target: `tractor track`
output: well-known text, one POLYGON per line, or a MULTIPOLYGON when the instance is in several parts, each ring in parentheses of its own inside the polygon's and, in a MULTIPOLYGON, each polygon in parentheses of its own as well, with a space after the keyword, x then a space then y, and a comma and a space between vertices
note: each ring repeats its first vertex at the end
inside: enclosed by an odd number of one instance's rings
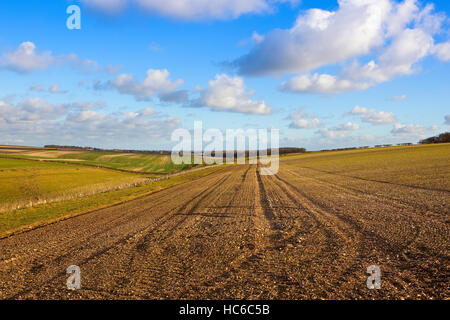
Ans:
MULTIPOLYGON (((282 166, 278 174, 264 177, 256 165, 239 165, 228 167, 203 177, 134 200, 67 219, 0 239, 0 299, 405 299, 448 299, 450 269, 448 245, 450 228, 446 216, 438 213, 421 219, 422 206, 355 189, 350 183, 342 186, 337 183, 310 177, 282 166), (374 263, 382 269, 382 289, 373 291, 366 288, 366 268, 374 263), (82 289, 74 291, 66 289, 66 268, 73 263, 81 268, 82 289)), ((424 193, 437 191, 420 189, 424 193)))

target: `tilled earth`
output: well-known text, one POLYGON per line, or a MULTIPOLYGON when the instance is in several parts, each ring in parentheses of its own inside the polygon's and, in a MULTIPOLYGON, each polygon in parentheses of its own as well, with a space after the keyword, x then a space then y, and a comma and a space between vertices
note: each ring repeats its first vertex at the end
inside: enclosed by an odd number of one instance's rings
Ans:
POLYGON ((276 176, 261 176, 257 167, 240 165, 226 168, 194 181, 175 186, 123 204, 100 210, 0 239, 0 299, 446 299, 450 298, 449 281, 449 191, 390 184, 324 173, 319 179, 310 169, 284 166, 276 176), (81 289, 73 291, 66 288, 66 268, 75 264, 81 268, 81 289), (375 264, 381 268, 381 290, 368 290, 366 268, 375 264))

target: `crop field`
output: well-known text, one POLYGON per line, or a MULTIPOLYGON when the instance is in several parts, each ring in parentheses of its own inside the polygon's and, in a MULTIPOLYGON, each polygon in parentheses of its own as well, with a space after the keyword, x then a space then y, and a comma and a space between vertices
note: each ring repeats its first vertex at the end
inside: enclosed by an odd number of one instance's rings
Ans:
POLYGON ((178 172, 190 168, 192 165, 176 165, 171 162, 171 155, 130 153, 99 151, 78 151, 56 150, 46 150, 31 148, 20 149, 4 146, 0 148, 0 157, 8 157, 41 160, 70 163, 82 164, 144 173, 165 174, 178 172))
MULTIPOLYGON (((76 199, 81 199, 88 196, 142 184, 152 178, 147 176, 82 166, 75 166, 56 163, 9 159, 0 159, 0 222, 3 215, 16 211, 21 212, 25 209, 47 204, 76 199)), ((0 226, 0 232, 7 228, 8 223, 5 223, 0 226)), ((30 217, 26 218, 22 215, 26 222, 30 217)))
MULTIPOLYGON (((84 210, 91 209, 117 202, 170 184, 181 179, 172 179, 168 183, 164 181, 168 176, 164 176, 148 174, 138 174, 80 165, 69 165, 61 163, 11 159, 0 159, 0 235, 5 232, 13 231, 18 228, 70 215, 84 210)), ((189 171, 181 180, 196 175, 189 171)))
POLYGON ((450 209, 450 144, 332 152, 317 152, 280 158, 280 171, 274 175, 262 176, 257 165, 233 165, 208 168, 190 178, 166 185, 157 191, 111 206, 102 208, 0 239, 0 299, 23 299, 325 299, 450 299, 450 293, 450 209), (74 291, 66 290, 66 267, 74 264, 80 267, 82 275, 82 289, 74 291), (366 285, 368 266, 377 265, 381 271, 381 290, 369 290, 366 285))

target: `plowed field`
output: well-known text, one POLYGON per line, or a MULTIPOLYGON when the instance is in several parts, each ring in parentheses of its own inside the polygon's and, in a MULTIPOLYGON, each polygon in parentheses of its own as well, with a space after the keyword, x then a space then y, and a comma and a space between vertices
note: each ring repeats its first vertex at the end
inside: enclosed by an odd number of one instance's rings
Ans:
POLYGON ((299 166, 292 159, 283 162, 277 176, 260 176, 258 166, 240 165, 227 167, 212 174, 123 204, 100 210, 0 239, 0 299, 7 299, 250 299, 450 299, 449 281, 450 275, 449 252, 449 190, 408 185, 324 172, 299 166), (66 267, 77 264, 81 270, 82 289, 74 291, 66 289, 66 267), (371 265, 380 266, 382 274, 380 291, 366 288, 366 268, 371 265))

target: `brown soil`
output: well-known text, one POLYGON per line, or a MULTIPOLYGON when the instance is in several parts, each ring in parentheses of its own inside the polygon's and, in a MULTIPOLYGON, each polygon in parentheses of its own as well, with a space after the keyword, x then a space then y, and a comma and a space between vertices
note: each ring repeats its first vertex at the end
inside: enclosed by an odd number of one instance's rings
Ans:
MULTIPOLYGON (((172 187, 146 197, 18 234, 0 240, 0 299, 284 299, 450 299, 449 282, 450 275, 449 248, 448 191, 418 189, 399 185, 387 186, 380 183, 380 188, 391 188, 403 196, 401 201, 385 192, 371 192, 374 188, 356 188, 349 177, 341 177, 331 183, 307 177, 299 170, 283 169, 275 176, 261 176, 256 166, 232 166, 194 181, 172 187), (66 288, 66 267, 77 264, 81 269, 82 290, 71 291, 66 288), (382 272, 381 290, 369 290, 366 286, 366 268, 371 265, 378 265, 382 272), (421 200, 425 198, 434 200, 429 203, 421 200)), ((374 186, 379 182, 364 181, 374 186)))

